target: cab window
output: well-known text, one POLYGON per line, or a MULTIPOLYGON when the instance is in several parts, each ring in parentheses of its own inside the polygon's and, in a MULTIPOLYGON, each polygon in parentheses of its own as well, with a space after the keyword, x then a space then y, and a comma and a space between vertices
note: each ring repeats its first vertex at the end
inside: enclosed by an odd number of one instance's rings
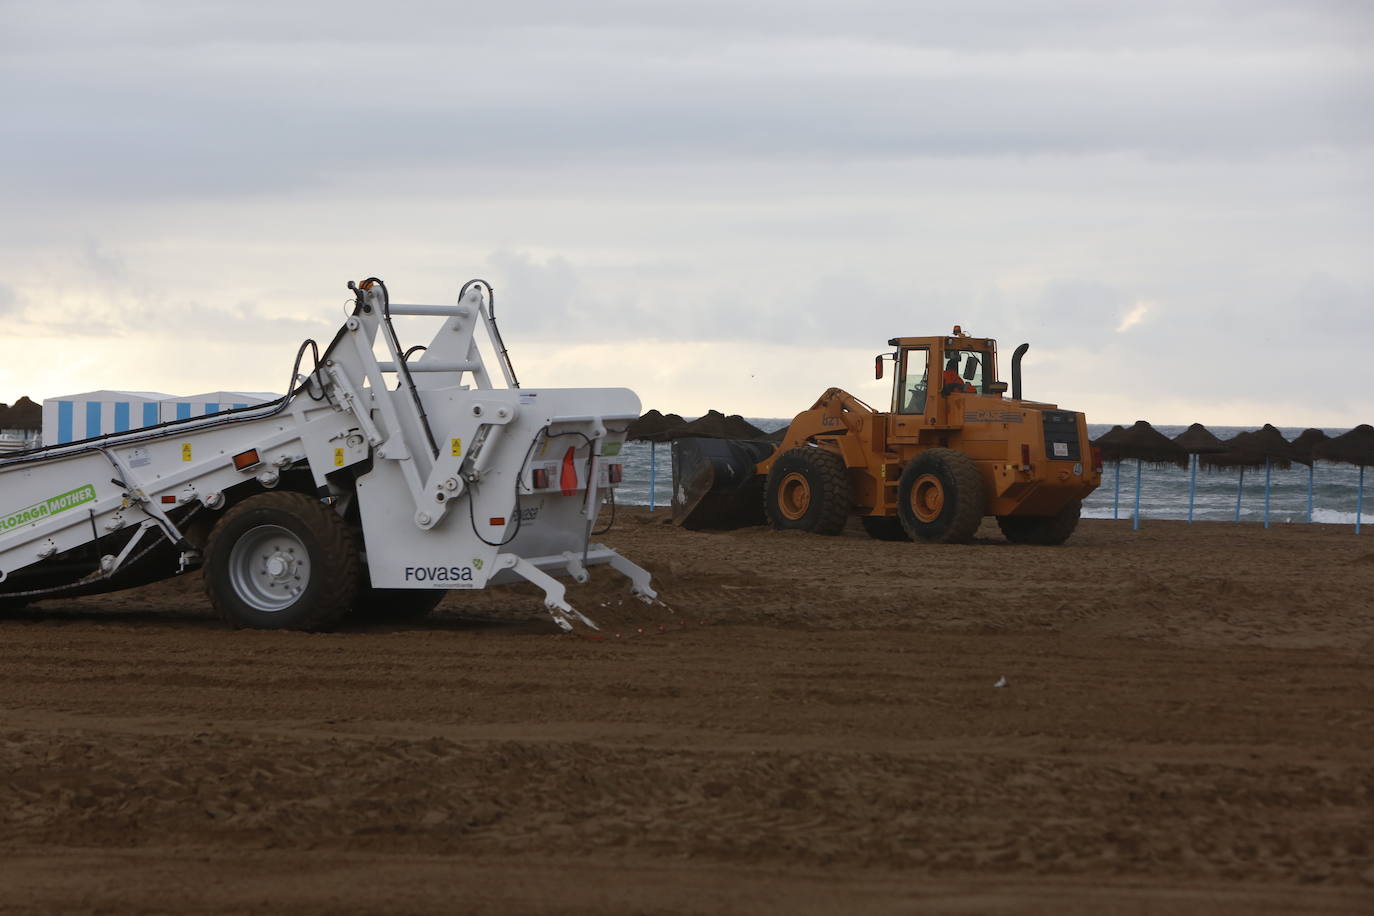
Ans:
POLYGON ((910 414, 923 413, 926 405, 929 375, 929 351, 924 348, 910 348, 902 351, 901 365, 896 393, 896 412, 910 414))
POLYGON ((946 361, 942 378, 942 392, 947 394, 956 392, 965 391, 970 387, 976 392, 982 392, 985 380, 985 368, 986 354, 978 351, 966 350, 945 350, 946 361))

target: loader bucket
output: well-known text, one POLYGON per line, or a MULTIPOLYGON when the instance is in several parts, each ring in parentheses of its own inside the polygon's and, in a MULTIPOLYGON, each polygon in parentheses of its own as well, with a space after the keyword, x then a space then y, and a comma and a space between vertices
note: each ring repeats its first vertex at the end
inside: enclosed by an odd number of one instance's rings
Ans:
POLYGON ((774 452, 775 443, 761 440, 736 440, 705 438, 682 438, 674 440, 672 449, 673 481, 672 513, 675 524, 688 529, 731 529, 765 524, 762 500, 764 478, 756 472, 756 465, 774 452))

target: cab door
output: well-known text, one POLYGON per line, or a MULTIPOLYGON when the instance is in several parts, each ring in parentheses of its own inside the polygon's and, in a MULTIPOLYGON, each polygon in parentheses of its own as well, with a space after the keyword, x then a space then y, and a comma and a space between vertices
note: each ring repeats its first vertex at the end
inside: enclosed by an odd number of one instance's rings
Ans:
POLYGON ((928 413, 936 410, 938 406, 938 388, 931 389, 931 351, 925 347, 908 347, 900 351, 891 422, 892 433, 894 437, 915 439, 921 429, 929 425, 928 413))

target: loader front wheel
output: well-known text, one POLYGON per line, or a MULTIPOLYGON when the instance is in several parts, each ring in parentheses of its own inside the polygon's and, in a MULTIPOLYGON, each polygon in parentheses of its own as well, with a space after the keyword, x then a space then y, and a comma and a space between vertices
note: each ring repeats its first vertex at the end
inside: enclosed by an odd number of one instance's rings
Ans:
POLYGON ((905 467, 899 482, 898 512, 902 527, 912 539, 941 543, 964 543, 970 541, 980 525, 984 512, 984 490, 982 477, 973 461, 966 455, 951 449, 933 448, 922 452, 905 467))
POLYGON ((837 453, 818 447, 799 447, 787 451, 775 461, 768 474, 765 490, 765 512, 773 528, 780 530, 800 530, 823 535, 838 535, 847 521, 852 500, 852 488, 843 460, 837 453))
POLYGON ((205 550, 204 579, 211 602, 222 617, 237 628, 321 630, 333 627, 352 606, 360 585, 360 560, 355 536, 344 520, 314 497, 295 492, 277 491, 258 494, 229 509, 211 531, 205 550))
POLYGON ((1056 546, 1062 544, 1072 535, 1080 519, 1082 505, 1081 500, 1075 499, 1068 503, 1058 512, 1050 516, 1009 515, 997 517, 998 524, 1007 540, 1014 543, 1048 546, 1056 546))

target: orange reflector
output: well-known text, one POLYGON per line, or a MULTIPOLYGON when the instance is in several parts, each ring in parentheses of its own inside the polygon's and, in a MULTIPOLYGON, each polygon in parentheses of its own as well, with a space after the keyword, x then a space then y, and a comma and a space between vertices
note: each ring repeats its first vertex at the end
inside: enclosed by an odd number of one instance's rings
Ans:
POLYGON ((490 525, 495 526, 501 526, 505 525, 506 521, 505 517, 491 517, 489 520, 490 525))
POLYGON ((578 482, 575 461, 575 447, 569 446, 563 458, 560 476, 560 484, 562 495, 569 496, 576 492, 578 482))
POLYGON ((612 484, 617 484, 621 482, 623 478, 623 466, 620 464, 610 464, 608 467, 608 481, 612 484))
POLYGON ((1029 470, 1030 466, 1030 446, 1027 444, 1022 444, 1020 448, 1023 470, 1029 470))
POLYGON ((173 495, 165 495, 161 497, 161 503, 166 504, 175 504, 177 501, 177 497, 173 495))
POLYGON ((532 472, 532 485, 534 489, 547 489, 549 486, 549 474, 547 468, 535 468, 532 472))
POLYGON ((250 450, 234 455, 232 460, 236 469, 242 471, 253 467, 261 463, 257 449, 250 449, 250 450))

